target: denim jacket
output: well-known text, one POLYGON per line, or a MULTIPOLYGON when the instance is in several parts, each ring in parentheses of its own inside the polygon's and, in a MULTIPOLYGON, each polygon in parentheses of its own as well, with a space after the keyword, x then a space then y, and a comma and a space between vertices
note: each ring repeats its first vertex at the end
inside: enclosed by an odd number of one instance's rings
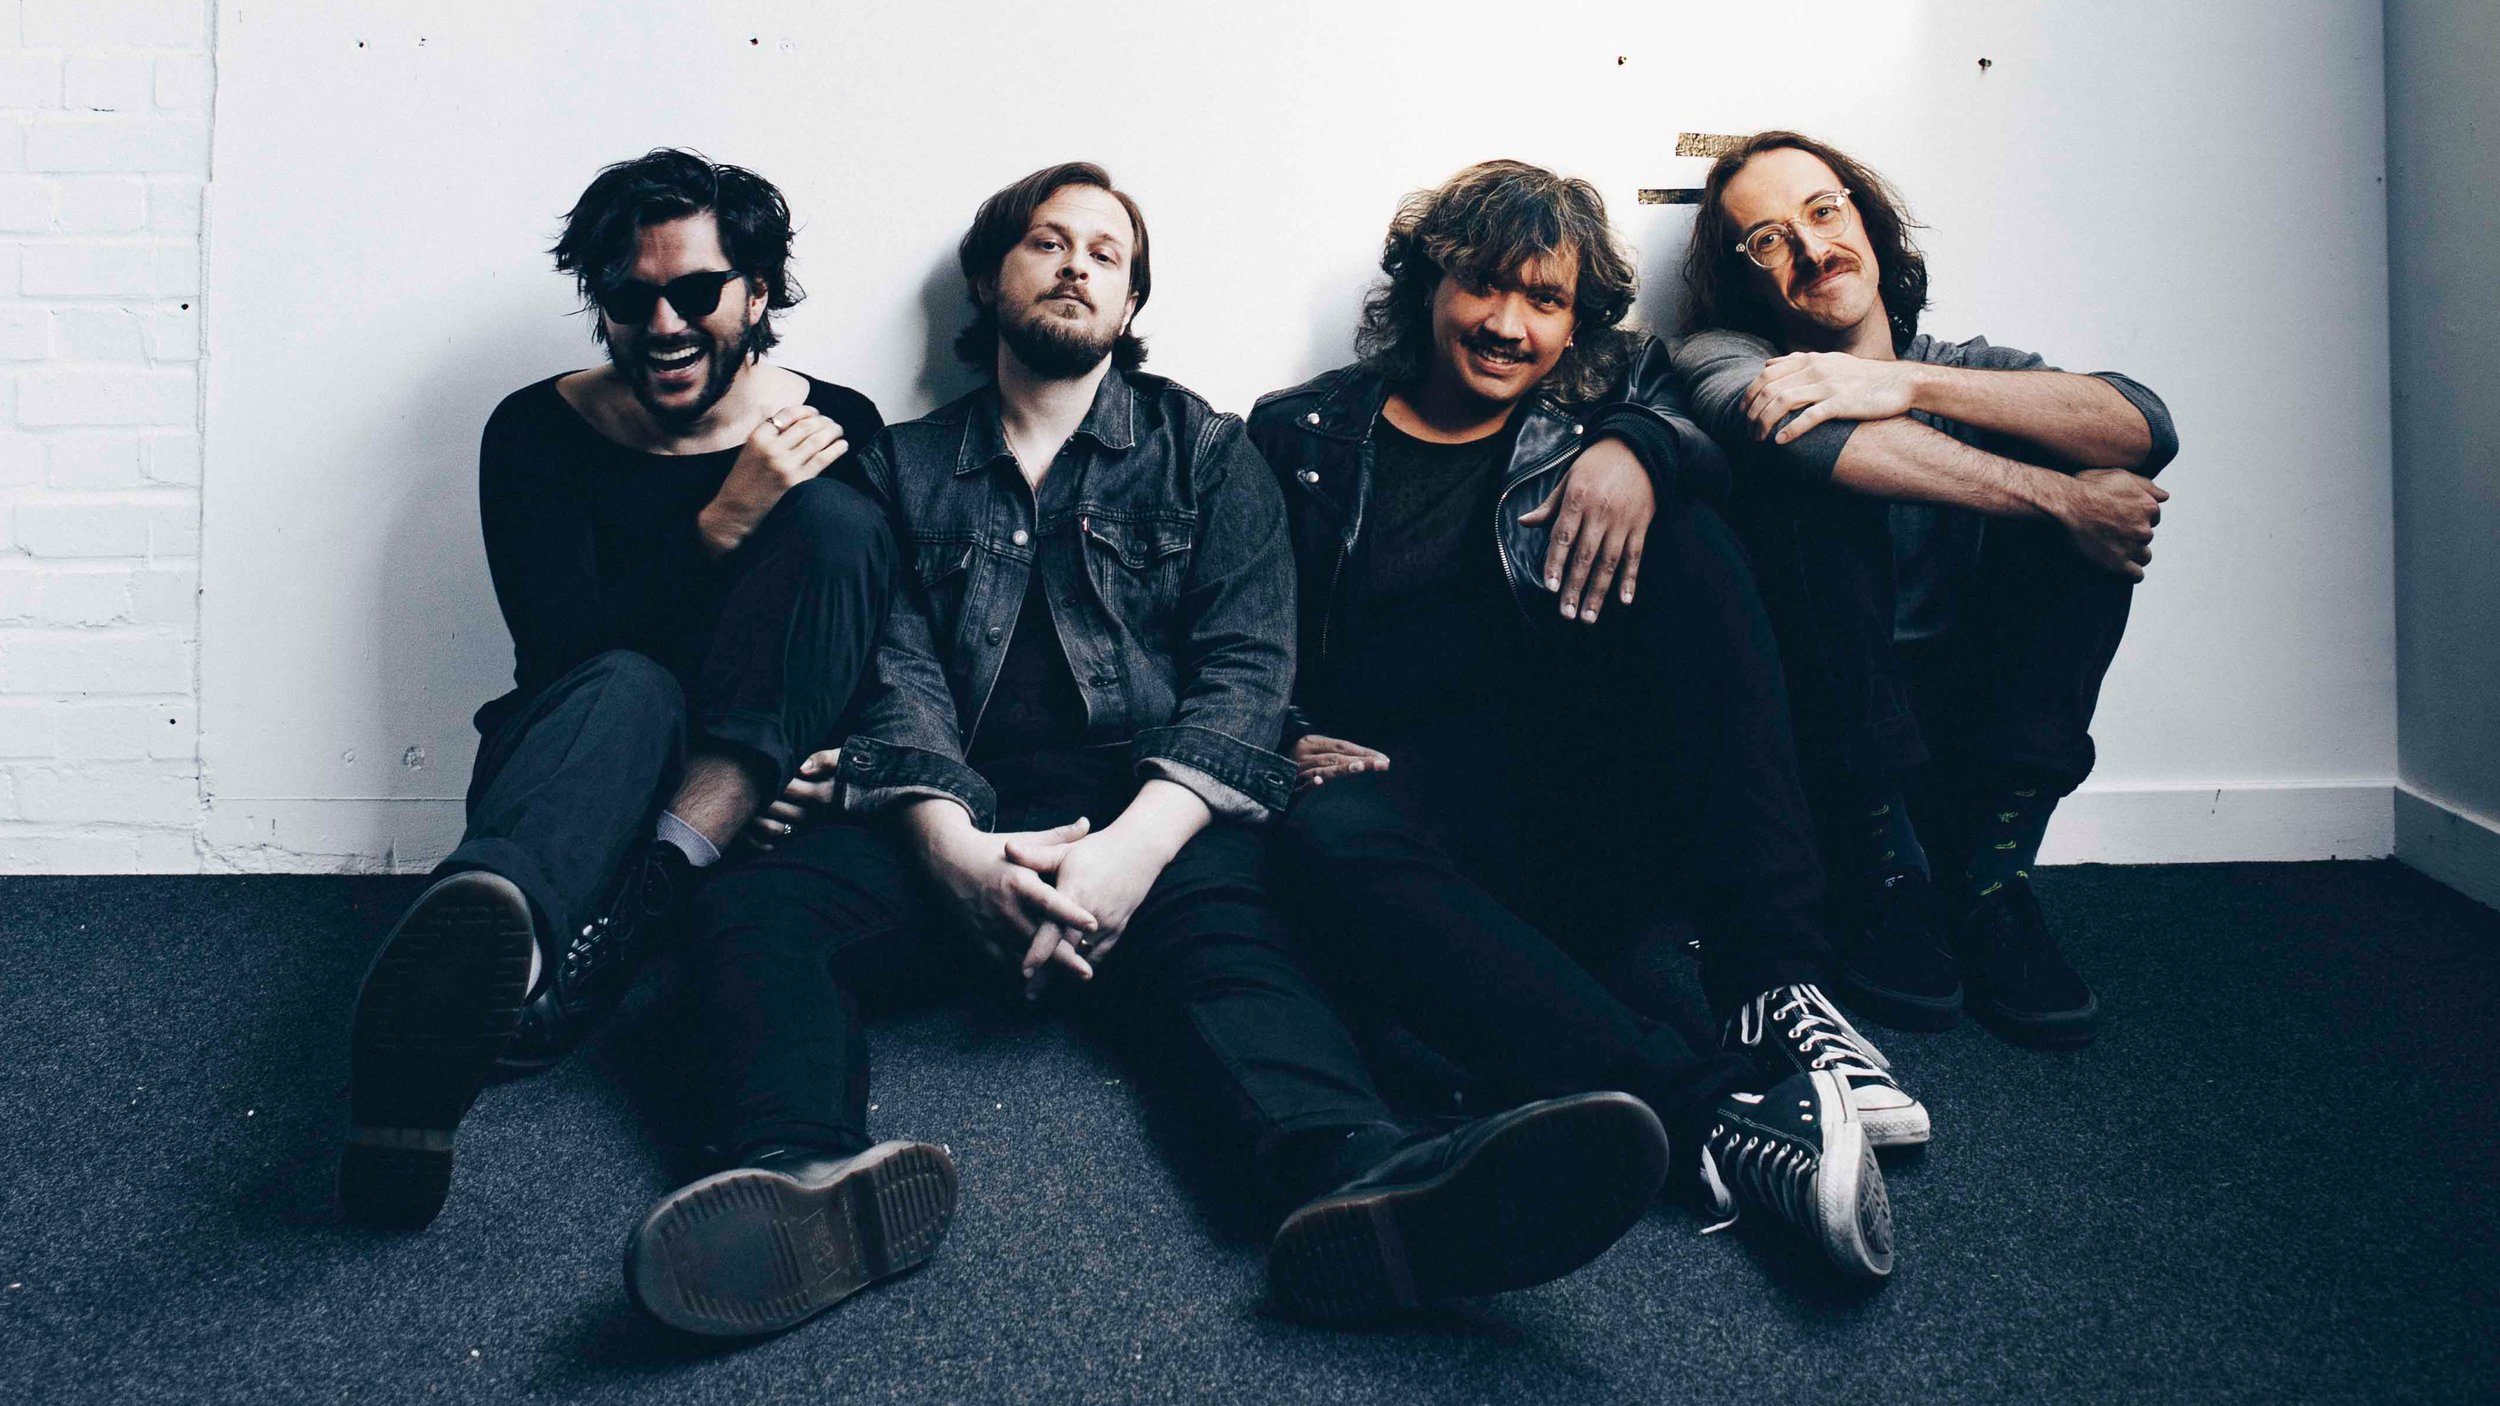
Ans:
MULTIPOLYGON (((1723 451, 1693 423, 1664 345, 1653 337, 1640 337, 1622 374, 1595 403, 1573 409, 1538 394, 1521 408, 1512 454, 1503 476, 1485 543, 1496 550, 1514 599, 1531 620, 1541 620, 1554 610, 1541 585, 1549 529, 1519 521, 1553 492, 1588 442, 1618 433, 1639 452, 1662 505, 1676 494, 1723 497, 1730 475, 1723 451)), ((1345 566, 1358 544, 1372 488, 1373 430, 1391 389, 1377 373, 1354 364, 1259 399, 1249 419, 1249 437, 1273 468, 1283 488, 1301 589, 1298 620, 1299 654, 1315 671, 1343 623, 1345 566)), ((1297 710, 1287 726, 1293 738, 1318 726, 1297 710)))
POLYGON ((1222 817, 1259 823, 1287 806, 1295 771, 1276 749, 1293 674, 1294 577, 1277 485, 1235 418, 1163 378, 1109 371, 1090 409, 1042 483, 1037 503, 1005 441, 994 383, 915 421, 891 427, 861 454, 858 470, 887 507, 908 560, 873 661, 872 691, 842 760, 845 810, 872 813, 914 796, 956 799, 985 830, 996 823, 996 795, 964 759, 988 705, 1037 560, 1054 624, 1087 710, 1087 745, 1128 744, 1136 773, 1185 785, 1222 817))

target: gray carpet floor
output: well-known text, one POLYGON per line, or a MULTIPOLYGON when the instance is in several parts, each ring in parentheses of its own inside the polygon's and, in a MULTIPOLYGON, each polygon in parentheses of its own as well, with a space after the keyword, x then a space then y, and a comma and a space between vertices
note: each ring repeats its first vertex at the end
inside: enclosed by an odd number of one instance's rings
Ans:
POLYGON ((427 1232, 385 1236, 344 1227, 329 1201, 335 1142, 344 1119, 345 1017, 367 958, 418 881, 402 878, 6 878, 0 893, 0 1402, 513 1400, 694 1402, 1329 1401, 2466 1401, 2500 1395, 2500 1139, 2492 1109, 2500 916, 2390 863, 2050 870, 2042 898, 2110 1012, 2101 1041, 2073 1055, 2019 1052, 1969 1025, 1942 1035, 1877 1034, 1936 1119, 1933 1147, 1889 1166, 1901 1261, 1888 1285, 1835 1284, 1797 1247, 1746 1227, 1706 1238, 1689 1210, 1665 1204, 1606 1256, 1566 1281, 1374 1331, 1332 1334, 1261 1311, 1263 1223, 1230 1173, 1151 1092, 1152 1064, 1060 1021, 970 998, 878 1023, 875 1133, 950 1142, 963 1172, 961 1214, 934 1263, 785 1336, 729 1348, 672 1337, 629 1307, 617 1267, 628 1228, 688 1170, 692 1089, 678 978, 661 970, 590 1047, 554 1073, 490 1089, 463 1128, 451 1204, 427 1232))

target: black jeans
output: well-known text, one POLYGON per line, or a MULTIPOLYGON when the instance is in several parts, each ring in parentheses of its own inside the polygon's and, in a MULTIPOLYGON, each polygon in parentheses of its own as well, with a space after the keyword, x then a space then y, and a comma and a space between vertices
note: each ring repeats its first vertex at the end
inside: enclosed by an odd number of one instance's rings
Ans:
POLYGON ((1507 1098, 1618 1088, 1648 1101, 1684 1147, 1713 1102, 1752 1077, 1740 1058, 1695 1053, 1672 1028, 1636 1015, 1599 978, 1665 909, 1683 909, 1702 936, 1704 987, 1718 1016, 1773 985, 1817 980, 1829 949, 1814 915, 1821 879, 1796 773, 1774 646, 1741 549, 1723 519, 1703 505, 1666 509, 1650 527, 1637 602, 1609 604, 1597 625, 1521 620, 1510 695, 1477 709, 1351 738, 1390 755, 1387 772, 1336 778, 1297 797, 1278 840, 1278 880, 1321 963, 1341 969, 1400 1023, 1507 1098))
POLYGON ((856 489, 818 479, 792 489, 725 565, 717 587, 718 615, 695 678, 680 678, 640 649, 614 648, 584 661, 528 700, 484 737, 469 788, 465 837, 436 870, 485 869, 508 877, 529 897, 545 932, 569 933, 589 919, 627 855, 649 838, 684 769, 690 727, 699 741, 724 746, 756 772, 759 784, 777 792, 809 748, 831 745, 878 635, 896 562, 893 540, 881 514, 856 489))
MULTIPOLYGON (((732 1159, 777 1142, 849 1152, 865 1148, 869 1065, 859 1001, 985 985, 1012 991, 1015 981, 952 928, 941 899, 892 821, 878 818, 806 827, 768 853, 742 859, 699 891, 693 917, 700 1022, 713 1101, 715 1150, 732 1159)), ((1096 979, 1145 986, 1180 1013, 1192 1094, 1210 1103, 1267 1171, 1270 1154, 1294 1135, 1391 1123, 1349 1034, 1314 986, 1267 894, 1262 834, 1219 819, 1193 838, 1161 873, 1096 979)), ((1083 815, 1106 824, 1135 793, 1126 743, 994 762, 983 773, 999 794, 1001 830, 1043 829, 1083 815)), ((1325 1187, 1286 1184, 1274 1188, 1298 1199, 1325 1187)))
POLYGON ((1961 588, 1958 619, 1941 637, 1899 645, 1894 640, 1896 586, 1888 501, 1762 474, 1742 484, 1733 518, 1752 553, 1779 638, 1808 795, 1826 837, 1860 829, 1859 799, 1874 787, 1904 787, 1938 873, 1959 860, 1957 833, 1970 789, 1989 778, 2018 775, 2066 795, 2088 776, 2096 758, 2089 727, 2104 677, 2124 632, 2133 584, 2086 561, 2054 521, 1989 519, 1976 569, 1961 588))

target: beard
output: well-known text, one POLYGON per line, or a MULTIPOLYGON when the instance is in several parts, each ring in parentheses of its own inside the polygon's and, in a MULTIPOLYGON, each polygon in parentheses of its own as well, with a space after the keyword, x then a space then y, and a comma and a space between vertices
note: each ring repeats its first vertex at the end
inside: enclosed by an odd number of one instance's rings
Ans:
POLYGON ((1000 311, 998 332, 1000 339, 1026 368, 1038 377, 1051 380, 1074 379, 1093 371, 1113 350, 1120 334, 1116 325, 1098 328, 1042 310, 1038 303, 1014 312, 1000 311))
POLYGON ((678 336, 656 341, 638 335, 624 342, 610 341, 608 348, 611 363, 643 408, 666 430, 678 434, 694 428, 727 394, 742 363, 761 349, 754 346, 756 328, 752 327, 734 342, 723 343, 697 328, 678 336), (653 352, 682 351, 690 347, 699 349, 698 363, 707 368, 700 390, 692 401, 677 406, 658 400, 651 385, 652 370, 646 358, 653 352))

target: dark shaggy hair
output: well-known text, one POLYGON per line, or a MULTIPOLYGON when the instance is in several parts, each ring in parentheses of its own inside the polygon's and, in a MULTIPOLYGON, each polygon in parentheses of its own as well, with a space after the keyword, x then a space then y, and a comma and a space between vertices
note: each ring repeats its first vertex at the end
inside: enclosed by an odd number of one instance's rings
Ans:
POLYGON ((1573 342, 1539 389, 1567 406, 1595 400, 1614 382, 1628 358, 1631 342, 1617 330, 1635 300, 1637 277, 1633 260, 1611 231, 1602 198, 1594 186, 1516 160, 1494 160, 1467 167, 1435 190, 1412 193, 1401 202, 1384 242, 1381 269, 1388 276, 1365 299, 1355 347, 1362 362, 1394 386, 1413 387, 1428 377, 1432 355, 1432 302, 1442 277, 1453 272, 1492 282, 1532 257, 1576 256, 1578 264, 1573 342))
MULTIPOLYGON (((1070 162, 1043 168, 1000 190, 983 202, 959 246, 959 262, 976 315, 953 343, 958 358, 987 374, 995 370, 998 335, 997 309, 981 299, 980 283, 996 278, 1007 254, 1026 236, 1036 210, 1058 190, 1072 185, 1100 188, 1119 201, 1131 222, 1135 237, 1129 264, 1130 290, 1141 313, 1152 289, 1147 224, 1134 199, 1116 187, 1106 169, 1090 162, 1070 162)), ((1144 338, 1125 331, 1116 338, 1112 353, 1113 365, 1123 372, 1136 371, 1147 359, 1144 338)))
POLYGON ((1718 158, 1708 175, 1686 259, 1685 278, 1690 295, 1685 320, 1686 332, 1724 327, 1752 333, 1780 345, 1786 341, 1778 304, 1765 289, 1760 271, 1736 248, 1744 233, 1724 211, 1726 187, 1755 156, 1779 148, 1799 149, 1824 161, 1846 187, 1878 263, 1879 289, 1897 350, 1905 349, 1916 333, 1920 314, 1929 303, 1926 261, 1909 233, 1918 227, 1897 192, 1878 174, 1827 144, 1792 131, 1774 130, 1754 134, 1718 158))
POLYGON ((733 267, 766 292, 766 311, 747 335, 745 350, 756 358, 780 340, 773 315, 796 305, 805 294, 788 269, 793 230, 787 202, 775 185, 746 168, 716 163, 688 150, 661 148, 601 170, 565 217, 564 231, 552 250, 558 271, 574 274, 596 339, 608 340, 597 295, 630 277, 641 229, 700 213, 714 214, 724 252, 733 267))

